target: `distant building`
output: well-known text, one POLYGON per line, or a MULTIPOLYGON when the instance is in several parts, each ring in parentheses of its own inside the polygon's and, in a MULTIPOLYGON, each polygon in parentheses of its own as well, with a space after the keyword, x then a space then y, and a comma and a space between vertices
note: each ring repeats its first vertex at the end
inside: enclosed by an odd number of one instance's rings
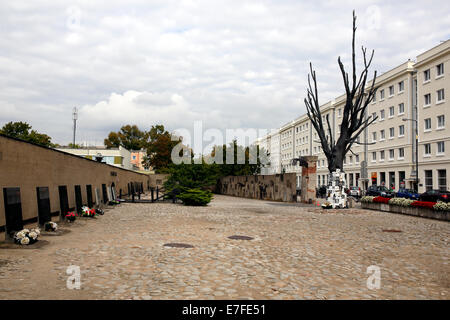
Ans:
POLYGON ((105 147, 94 147, 75 148, 71 148, 67 147, 55 148, 57 150, 93 160, 98 160, 96 159, 102 158, 101 162, 119 167, 125 169, 130 170, 134 170, 133 165, 131 162, 131 152, 121 146, 118 148, 112 148, 108 149, 105 147))
POLYGON ((142 162, 147 154, 145 149, 140 149, 142 150, 132 150, 131 153, 131 160, 130 160, 133 167, 133 170, 142 171, 151 171, 152 168, 146 168, 142 163, 142 162))

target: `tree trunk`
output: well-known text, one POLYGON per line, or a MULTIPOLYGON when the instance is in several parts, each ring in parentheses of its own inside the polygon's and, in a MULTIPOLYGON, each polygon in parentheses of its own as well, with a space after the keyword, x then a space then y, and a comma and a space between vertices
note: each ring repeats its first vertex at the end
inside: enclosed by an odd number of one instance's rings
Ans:
POLYGON ((344 171, 343 168, 344 152, 343 147, 341 151, 339 147, 340 146, 336 146, 333 151, 330 159, 328 159, 328 168, 330 173, 334 172, 337 170, 335 169, 340 169, 342 173, 344 171))

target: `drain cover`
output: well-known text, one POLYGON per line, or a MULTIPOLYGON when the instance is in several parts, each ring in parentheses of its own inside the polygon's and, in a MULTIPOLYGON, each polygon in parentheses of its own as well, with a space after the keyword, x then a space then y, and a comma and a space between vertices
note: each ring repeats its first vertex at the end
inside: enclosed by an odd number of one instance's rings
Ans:
POLYGON ((163 245, 167 247, 182 248, 193 248, 195 247, 189 244, 179 243, 167 243, 163 245))
POLYGON ((253 240, 254 238, 247 236, 234 235, 227 238, 230 238, 228 239, 237 240, 253 240))
POLYGON ((402 232, 401 230, 389 229, 384 229, 381 231, 385 232, 398 233, 402 232))

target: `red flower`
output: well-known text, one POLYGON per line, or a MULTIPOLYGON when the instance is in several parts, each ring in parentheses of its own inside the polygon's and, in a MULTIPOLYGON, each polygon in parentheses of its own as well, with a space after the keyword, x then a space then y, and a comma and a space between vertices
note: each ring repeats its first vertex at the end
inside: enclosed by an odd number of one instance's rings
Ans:
POLYGON ((381 203, 388 204, 388 203, 390 199, 391 198, 389 198, 378 196, 379 197, 375 197, 373 200, 374 203, 381 203))
POLYGON ((418 201, 414 201, 411 205, 413 207, 419 207, 433 209, 433 206, 437 203, 435 202, 418 201))

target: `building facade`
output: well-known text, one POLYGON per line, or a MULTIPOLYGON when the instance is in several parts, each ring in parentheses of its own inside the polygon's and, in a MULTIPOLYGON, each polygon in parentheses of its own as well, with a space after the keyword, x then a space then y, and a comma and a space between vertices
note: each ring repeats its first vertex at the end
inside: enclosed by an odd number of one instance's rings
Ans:
POLYGON ((131 165, 133 166, 133 170, 140 171, 150 172, 151 170, 151 168, 146 168, 142 163, 147 154, 145 149, 140 149, 142 150, 131 150, 131 165))
POLYGON ((90 159, 95 160, 100 157, 103 158, 101 162, 119 167, 125 169, 129 170, 133 170, 134 168, 131 162, 131 152, 121 146, 118 148, 112 148, 108 149, 105 147, 97 147, 75 148, 65 148, 67 147, 55 148, 57 150, 65 152, 90 159))
MULTIPOLYGON (((415 62, 409 60, 376 78, 377 94, 373 101, 369 104, 367 116, 378 116, 377 120, 366 129, 358 138, 359 144, 354 144, 350 152, 345 156, 344 168, 349 186, 358 186, 365 190, 370 184, 383 185, 397 190, 401 187, 414 189, 417 181, 419 192, 433 189, 450 190, 449 176, 450 166, 450 143, 450 102, 446 95, 450 95, 450 40, 447 41, 419 55, 415 62), (416 171, 418 166, 418 178, 416 171)), ((292 159, 308 155, 318 156, 317 169, 317 185, 326 185, 328 181, 328 165, 317 134, 306 114, 278 128, 280 165, 270 167, 270 173, 297 172, 299 185, 301 168, 292 164, 292 159)), ((339 137, 340 127, 346 96, 343 95, 321 106, 322 119, 325 125, 329 122, 332 136, 339 137)), ((273 139, 274 133, 257 141, 266 144, 273 139)))

